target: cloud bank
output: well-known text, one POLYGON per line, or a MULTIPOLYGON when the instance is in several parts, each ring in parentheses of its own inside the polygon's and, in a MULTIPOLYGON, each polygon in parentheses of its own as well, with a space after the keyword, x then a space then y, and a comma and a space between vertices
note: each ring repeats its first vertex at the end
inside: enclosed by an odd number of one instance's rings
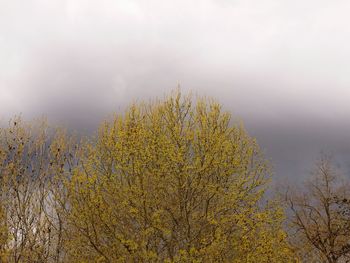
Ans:
POLYGON ((36 0, 0 0, 0 120, 21 113, 28 118, 44 114, 55 121, 67 123, 78 128, 94 126, 109 113, 120 110, 133 100, 162 96, 180 84, 183 90, 215 97, 233 114, 245 120, 248 130, 256 136, 269 156, 273 159, 278 174, 286 173, 290 176, 298 176, 306 171, 306 166, 322 148, 340 154, 345 161, 350 154, 349 126, 350 70, 350 18, 348 14, 350 2, 341 0, 337 1, 219 0, 186 1, 134 0, 54 0, 50 1, 36 0))

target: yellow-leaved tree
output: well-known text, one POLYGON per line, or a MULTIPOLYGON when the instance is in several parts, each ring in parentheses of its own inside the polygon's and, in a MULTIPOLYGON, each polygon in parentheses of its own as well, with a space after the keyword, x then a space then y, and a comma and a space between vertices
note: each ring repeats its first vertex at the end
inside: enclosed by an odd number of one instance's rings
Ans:
POLYGON ((21 118, 17 117, 10 121, 9 127, 0 127, 0 262, 66 262, 66 240, 68 232, 66 221, 69 204, 66 201, 66 191, 64 182, 70 177, 70 173, 78 164, 78 145, 61 130, 49 129, 45 121, 40 120, 31 124, 23 122, 21 118))
POLYGON ((105 122, 101 127, 96 140, 86 145, 82 165, 74 170, 65 183, 67 194, 66 218, 69 237, 64 245, 69 262, 296 262, 293 254, 286 240, 286 234, 282 228, 285 213, 276 202, 263 201, 269 178, 268 164, 262 155, 255 140, 249 136, 241 125, 233 124, 228 113, 222 111, 221 106, 214 101, 206 99, 193 100, 191 96, 184 96, 177 92, 165 99, 148 103, 135 103, 122 115, 117 115, 113 120, 105 122))

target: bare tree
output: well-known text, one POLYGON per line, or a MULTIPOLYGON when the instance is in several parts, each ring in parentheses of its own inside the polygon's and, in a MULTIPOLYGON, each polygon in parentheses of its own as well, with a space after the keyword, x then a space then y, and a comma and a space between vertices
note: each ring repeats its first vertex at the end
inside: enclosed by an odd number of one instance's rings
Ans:
POLYGON ((350 262, 350 190, 348 182, 340 176, 332 165, 330 158, 323 156, 317 164, 311 180, 306 182, 302 191, 292 193, 287 195, 287 199, 291 214, 290 221, 291 230, 294 230, 293 236, 294 244, 301 258, 306 262, 327 262, 331 263, 338 262, 350 262))

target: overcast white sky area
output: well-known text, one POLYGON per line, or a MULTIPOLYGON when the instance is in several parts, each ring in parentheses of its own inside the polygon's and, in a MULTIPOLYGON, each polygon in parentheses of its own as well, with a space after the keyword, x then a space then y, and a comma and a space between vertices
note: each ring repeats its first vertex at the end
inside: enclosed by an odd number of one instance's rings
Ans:
POLYGON ((182 90, 214 97, 223 104, 225 108, 244 121, 249 132, 254 135, 274 165, 276 177, 302 178, 312 166, 312 162, 321 150, 333 153, 343 168, 348 169, 350 154, 350 1, 342 0, 327 1, 319 0, 175 0, 98 0, 0 0, 0 121, 6 120, 15 114, 21 113, 26 119, 43 115, 54 121, 66 123, 82 130, 95 125, 111 112, 120 110, 133 100, 164 96, 180 83, 182 90))

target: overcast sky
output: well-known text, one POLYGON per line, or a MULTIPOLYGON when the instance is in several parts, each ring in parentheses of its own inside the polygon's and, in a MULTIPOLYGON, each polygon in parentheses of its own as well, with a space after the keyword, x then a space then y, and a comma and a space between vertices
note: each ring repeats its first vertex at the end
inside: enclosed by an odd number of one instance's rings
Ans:
POLYGON ((80 129, 89 129, 110 113, 121 109, 134 100, 166 95, 180 83, 182 90, 215 97, 236 116, 244 120, 249 132, 254 135, 274 165, 276 177, 300 178, 304 176, 321 150, 333 153, 343 168, 347 168, 350 156, 350 15, 350 1, 294 0, 178 0, 174 1, 158 0, 49 0, 0 0, 0 120, 6 120, 15 114, 21 113, 26 119, 44 114, 54 121, 62 122, 80 129))

